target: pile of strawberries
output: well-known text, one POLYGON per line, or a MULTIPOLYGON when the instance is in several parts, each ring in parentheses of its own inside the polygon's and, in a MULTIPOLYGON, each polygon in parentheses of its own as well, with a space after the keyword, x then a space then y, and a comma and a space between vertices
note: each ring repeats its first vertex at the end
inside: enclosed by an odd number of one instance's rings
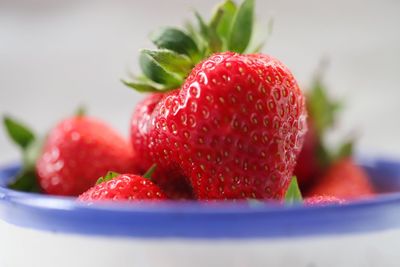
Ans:
POLYGON ((254 0, 245 0, 238 7, 232 0, 227 0, 218 6, 209 23, 196 13, 197 27, 188 23, 186 31, 175 28, 164 28, 152 35, 152 40, 157 48, 153 50, 141 50, 139 63, 143 73, 130 81, 123 81, 125 85, 147 94, 135 109, 131 121, 131 133, 129 142, 100 120, 87 116, 81 111, 77 114, 60 122, 42 140, 25 126, 6 116, 4 122, 10 136, 23 150, 24 166, 9 188, 55 195, 78 196, 80 201, 113 200, 166 200, 195 199, 199 200, 264 199, 284 200, 293 176, 297 175, 300 187, 309 204, 341 203, 349 199, 373 195, 373 189, 365 173, 351 159, 351 143, 346 143, 339 151, 331 152, 324 146, 324 135, 334 122, 336 104, 329 101, 319 80, 305 97, 289 69, 278 60, 268 55, 259 53, 259 44, 251 48, 250 43, 254 17, 254 0))

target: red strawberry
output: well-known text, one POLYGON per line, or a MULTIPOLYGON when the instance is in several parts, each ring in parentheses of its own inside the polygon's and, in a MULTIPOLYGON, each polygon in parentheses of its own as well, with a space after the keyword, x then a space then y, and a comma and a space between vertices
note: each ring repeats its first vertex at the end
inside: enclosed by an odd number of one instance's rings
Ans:
MULTIPOLYGON (((152 114, 155 107, 161 100, 169 94, 155 93, 149 95, 136 106, 131 122, 131 140, 134 150, 143 157, 138 161, 139 172, 142 173, 148 169, 153 165, 154 161, 148 150, 150 140, 148 137, 148 123, 151 119, 152 114)), ((192 194, 192 190, 185 177, 178 171, 169 166, 165 169, 158 167, 154 174, 152 179, 156 181, 159 186, 160 186, 170 199, 189 199, 193 198, 192 194)))
POLYGON ((304 204, 307 206, 323 206, 333 204, 345 204, 346 202, 345 200, 332 196, 322 195, 324 196, 315 196, 307 198, 304 200, 304 204))
POLYGON ((80 195, 78 199, 79 201, 90 202, 104 200, 112 200, 116 201, 127 200, 131 201, 154 200, 163 200, 167 199, 164 193, 160 189, 160 188, 147 178, 132 174, 117 174, 116 176, 107 181, 101 182, 96 185, 92 187, 87 191, 80 195))
POLYGON ((196 67, 187 79, 181 90, 172 92, 163 98, 154 109, 151 117, 143 127, 147 144, 147 154, 152 156, 152 160, 164 169, 178 169, 189 179, 197 197, 203 199, 260 198, 281 198, 286 190, 295 164, 296 157, 301 148, 305 131, 305 113, 304 98, 295 80, 289 70, 277 60, 267 55, 241 55, 233 53, 222 53, 213 56, 196 67))
POLYGON ((309 196, 327 195, 343 199, 348 200, 370 196, 374 194, 374 189, 370 182, 366 173, 359 167, 355 164, 351 158, 345 158, 336 162, 331 166, 329 168, 325 174, 311 190, 306 194, 309 196))
MULTIPOLYGON (((306 131, 306 112, 303 95, 290 71, 280 62, 271 56, 260 54, 240 54, 246 51, 251 37, 254 13, 254 0, 245 0, 238 8, 233 1, 226 1, 220 5, 208 24, 197 14, 200 29, 191 28, 188 33, 175 28, 165 28, 152 36, 152 40, 159 50, 141 50, 140 63, 143 75, 125 84, 140 91, 172 91, 160 99, 148 119, 140 120, 140 134, 136 135, 133 131, 137 144, 143 145, 141 155, 149 155, 151 163, 156 163, 162 170, 176 172, 178 179, 185 177, 192 186, 195 196, 199 199, 274 198, 281 199, 288 186, 306 131), (207 59, 200 63, 200 59, 207 59)), ((156 175, 154 181, 158 182, 156 175)))
POLYGON ((43 191, 49 194, 62 195, 78 195, 90 188, 96 181, 97 178, 105 174, 108 170, 112 170, 120 172, 135 172, 137 168, 134 165, 135 161, 134 154, 130 145, 125 139, 107 125, 100 121, 93 118, 82 116, 75 116, 59 123, 48 135, 41 155, 37 161, 36 166, 37 174, 39 183, 43 191))

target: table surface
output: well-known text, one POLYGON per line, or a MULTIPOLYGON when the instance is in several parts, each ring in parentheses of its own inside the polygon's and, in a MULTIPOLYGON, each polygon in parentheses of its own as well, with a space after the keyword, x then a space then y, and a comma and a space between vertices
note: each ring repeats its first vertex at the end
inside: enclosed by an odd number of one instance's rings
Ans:
MULTIPOLYGON (((127 135, 132 109, 142 96, 124 87, 118 80, 129 72, 138 72, 137 57, 139 48, 150 47, 147 34, 161 25, 179 25, 186 18, 190 18, 192 7, 196 6, 204 15, 217 1, 152 0, 139 1, 24 1, 0 0, 0 114, 10 114, 22 119, 42 134, 61 118, 68 116, 80 105, 86 105, 90 114, 102 118, 127 135)), ((328 1, 307 0, 301 1, 257 1, 257 14, 259 18, 258 32, 265 34, 269 18, 274 17, 274 31, 264 51, 279 58, 289 66, 302 86, 306 88, 321 58, 328 57, 331 64, 324 77, 333 96, 345 100, 343 120, 338 123, 336 133, 329 137, 332 143, 344 136, 354 135, 359 137, 358 149, 366 153, 400 156, 400 127, 399 118, 400 76, 398 72, 400 68, 400 1, 387 0, 381 1, 344 0, 328 1)), ((7 139, 0 125, 0 164, 19 159, 18 151, 7 139)))

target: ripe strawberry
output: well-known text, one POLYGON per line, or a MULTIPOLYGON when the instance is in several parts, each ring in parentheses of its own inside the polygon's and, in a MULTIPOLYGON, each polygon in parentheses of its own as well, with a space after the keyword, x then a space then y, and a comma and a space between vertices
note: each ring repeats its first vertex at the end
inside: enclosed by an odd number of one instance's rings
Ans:
POLYGON ((307 206, 324 206, 334 204, 345 204, 346 202, 345 200, 332 196, 322 195, 324 196, 319 195, 321 196, 315 196, 307 198, 304 200, 304 204, 307 206))
POLYGON ((181 90, 173 91, 162 99, 154 109, 151 118, 147 121, 145 137, 148 141, 148 154, 152 156, 153 161, 163 168, 178 168, 190 181, 196 195, 200 199, 263 198, 281 198, 286 189, 294 167, 297 154, 301 148, 304 133, 305 109, 303 96, 289 70, 277 60, 267 55, 242 55, 228 52, 215 55, 197 66, 187 79, 181 90))
POLYGON ((165 195, 157 185, 156 185, 148 178, 132 174, 125 174, 109 173, 104 180, 100 180, 97 184, 79 196, 77 200, 85 202, 90 202, 104 200, 122 201, 123 200, 135 201, 152 200, 163 200, 167 199, 165 195))
MULTIPOLYGON (((192 29, 189 34, 175 28, 166 28, 151 37, 158 50, 141 50, 140 65, 144 75, 124 84, 141 91, 151 91, 156 92, 173 90, 160 99, 148 119, 140 120, 138 134, 133 131, 136 141, 143 145, 141 154, 147 154, 161 169, 178 173, 189 181, 198 199, 281 198, 286 190, 306 131, 306 113, 303 95, 290 71, 278 60, 270 56, 256 53, 242 56, 250 40, 253 22, 254 1, 246 0, 238 7, 231 1, 226 1, 219 6, 210 23, 206 23, 197 13, 197 18, 201 29, 197 32, 192 29)), ((154 179, 158 183, 156 175, 154 179)))
POLYGON ((84 116, 75 116, 60 122, 48 135, 45 142, 42 153, 36 163, 36 169, 39 183, 42 189, 45 193, 57 195, 78 195, 85 191, 93 185, 97 179, 109 170, 114 170, 120 172, 135 172, 137 168, 135 166, 135 156, 129 143, 116 132, 107 125, 96 119, 84 116))
POLYGON ((370 182, 366 173, 359 167, 355 164, 351 158, 345 158, 336 162, 331 166, 329 168, 325 174, 307 194, 310 197, 320 195, 327 195, 343 199, 348 200, 370 196, 374 194, 374 189, 370 182))
MULTIPOLYGON (((154 161, 148 150, 150 140, 148 137, 148 123, 151 119, 151 116, 155 107, 158 103, 162 99, 168 95, 168 93, 164 94, 160 93, 155 93, 149 95, 136 106, 131 122, 131 140, 134 150, 137 154, 142 155, 141 159, 138 162, 139 173, 142 173, 148 169, 153 165, 154 161)), ((153 175, 153 180, 156 181, 158 186, 160 186, 170 199, 180 200, 181 199, 192 199, 193 195, 192 190, 186 179, 179 171, 169 167, 165 169, 158 167, 153 175)))

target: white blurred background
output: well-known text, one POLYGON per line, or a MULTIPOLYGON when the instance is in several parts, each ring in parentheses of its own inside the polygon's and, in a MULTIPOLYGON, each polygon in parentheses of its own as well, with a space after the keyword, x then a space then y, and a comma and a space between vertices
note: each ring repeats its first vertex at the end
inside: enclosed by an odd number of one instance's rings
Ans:
MULTIPOLYGON (((205 15, 219 0, 182 0, 110 1, 0 0, 0 114, 11 114, 23 120, 42 134, 60 119, 69 115, 81 104, 86 104, 90 114, 102 118, 127 135, 130 116, 133 108, 141 96, 122 85, 119 80, 128 70, 137 71, 137 55, 140 48, 149 47, 148 33, 162 25, 180 25, 186 18, 190 18, 194 6, 205 15)), ((304 87, 310 83, 312 75, 322 57, 329 57, 330 65, 325 77, 333 96, 346 99, 346 106, 339 126, 342 134, 354 130, 360 135, 358 149, 364 153, 387 155, 400 157, 400 29, 400 0, 338 0, 332 1, 310 0, 295 1, 285 0, 257 0, 257 14, 261 27, 267 25, 269 17, 274 16, 274 31, 264 51, 277 57, 287 64, 304 87)), ((0 125, 0 165, 18 159, 18 150, 11 144, 0 125)))

